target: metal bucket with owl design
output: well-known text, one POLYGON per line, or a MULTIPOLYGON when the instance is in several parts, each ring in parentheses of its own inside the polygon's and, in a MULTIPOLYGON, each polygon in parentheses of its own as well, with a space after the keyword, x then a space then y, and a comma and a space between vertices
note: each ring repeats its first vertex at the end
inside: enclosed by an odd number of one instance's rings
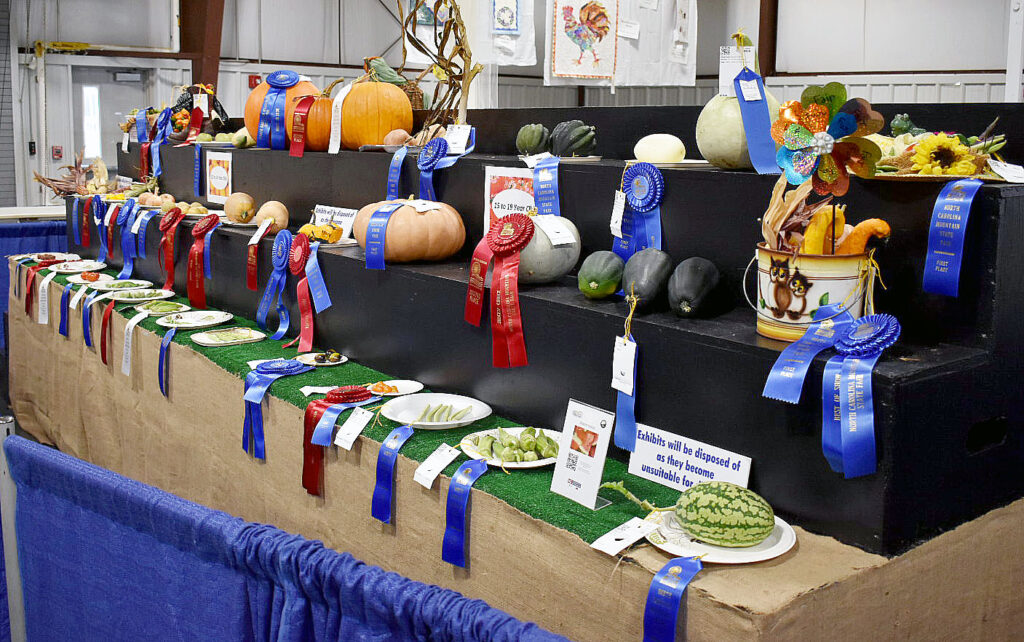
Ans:
POLYGON ((789 253, 769 249, 762 242, 757 249, 757 298, 754 304, 757 314, 757 333, 767 337, 790 342, 799 339, 804 333, 818 308, 828 303, 839 304, 856 319, 863 316, 866 292, 871 288, 872 263, 868 254, 846 255, 814 255, 789 253))

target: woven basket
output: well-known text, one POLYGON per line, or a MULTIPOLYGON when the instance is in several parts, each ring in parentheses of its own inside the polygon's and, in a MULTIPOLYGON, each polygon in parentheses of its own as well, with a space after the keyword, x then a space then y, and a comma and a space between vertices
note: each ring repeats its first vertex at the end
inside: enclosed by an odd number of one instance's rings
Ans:
POLYGON ((416 81, 410 81, 399 87, 406 93, 413 109, 416 110, 423 110, 423 101, 424 95, 422 90, 416 81))

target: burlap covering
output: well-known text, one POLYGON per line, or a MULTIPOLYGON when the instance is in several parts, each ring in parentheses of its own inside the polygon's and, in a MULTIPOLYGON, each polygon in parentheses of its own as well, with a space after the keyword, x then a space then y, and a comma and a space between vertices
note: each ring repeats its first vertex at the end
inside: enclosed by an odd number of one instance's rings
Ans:
MULTIPOLYGON (((472 495, 470 569, 457 569, 440 560, 448 479, 443 478, 428 492, 412 480, 416 462, 399 458, 394 526, 384 526, 369 515, 379 443, 361 437, 352 451, 327 454, 324 499, 309 496, 300 485, 302 410, 271 397, 265 407, 267 461, 257 462, 241 450, 243 381, 181 345, 171 346, 169 400, 160 395, 156 377, 159 336, 136 329, 131 377, 120 373, 125 318, 113 315, 111 365, 103 366, 98 353, 83 346, 79 311, 72 311, 69 340, 57 334, 59 289, 51 285, 50 325, 38 325, 24 313, 24 300, 10 299, 10 361, 12 406, 23 429, 73 455, 196 502, 254 521, 274 524, 417 580, 449 587, 580 642, 641 640, 642 611, 652 574, 669 559, 650 547, 634 550, 623 563, 595 551, 575 535, 525 515, 492 496, 475 490, 472 495)), ((735 567, 710 565, 693 581, 687 597, 686 628, 690 640, 929 639, 1012 639, 1024 632, 1024 598, 1018 586, 1024 574, 1024 502, 1017 502, 939 537, 892 561, 798 529, 798 546, 789 554, 767 563, 735 567)), ((94 335, 98 341, 101 314, 94 314, 94 335)))

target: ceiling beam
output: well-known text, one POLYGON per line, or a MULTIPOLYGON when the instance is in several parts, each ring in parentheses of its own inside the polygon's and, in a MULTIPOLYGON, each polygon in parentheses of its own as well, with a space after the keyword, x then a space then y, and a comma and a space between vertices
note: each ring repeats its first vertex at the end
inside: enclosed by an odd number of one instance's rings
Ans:
POLYGON ((188 54, 193 58, 192 75, 192 82, 217 85, 221 52, 221 39, 224 11, 224 0, 181 0, 180 10, 181 50, 183 54, 188 54))

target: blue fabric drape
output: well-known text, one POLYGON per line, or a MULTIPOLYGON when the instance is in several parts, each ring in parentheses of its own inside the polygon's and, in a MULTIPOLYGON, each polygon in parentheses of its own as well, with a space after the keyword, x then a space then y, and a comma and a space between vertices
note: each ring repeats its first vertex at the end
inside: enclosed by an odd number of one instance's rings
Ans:
MULTIPOLYGON (((58 251, 66 252, 68 248, 66 221, 33 221, 21 223, 13 222, 0 224, 0 256, 29 253, 58 251)), ((0 272, 0 317, 7 311, 10 282, 8 261, 4 260, 0 272)), ((0 349, 6 349, 6 339, 2 322, 0 325, 0 349)))
POLYGON ((28 635, 31 640, 101 640, 174 639, 315 641, 443 641, 546 642, 565 639, 453 591, 416 582, 271 526, 250 523, 198 505, 21 438, 9 437, 3 444, 18 491, 16 516, 28 635))

